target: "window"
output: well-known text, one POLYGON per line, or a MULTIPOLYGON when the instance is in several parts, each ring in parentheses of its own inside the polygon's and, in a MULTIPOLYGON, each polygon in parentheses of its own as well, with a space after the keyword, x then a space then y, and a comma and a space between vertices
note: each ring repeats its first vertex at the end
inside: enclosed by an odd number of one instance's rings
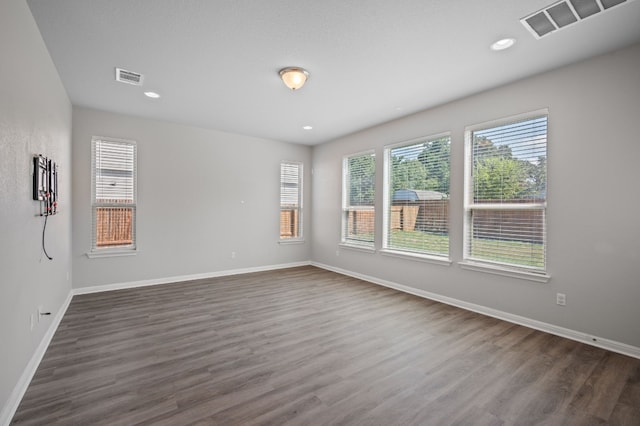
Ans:
POLYGON ((449 254, 449 223, 448 219, 449 203, 450 157, 450 136, 446 134, 412 141, 390 147, 385 150, 385 181, 386 185, 385 196, 385 233, 383 248, 389 250, 448 258, 449 254))
POLYGON ((137 192, 136 185, 136 146, 135 142, 93 137, 92 142, 92 251, 135 250, 136 246, 135 229, 137 192))
POLYGON ((300 240, 302 236, 302 163, 282 162, 280 169, 280 241, 293 240, 300 240))
POLYGON ((514 268, 536 273, 544 273, 546 269, 546 221, 545 217, 547 182, 546 174, 547 154, 547 111, 539 111, 535 113, 485 125, 468 128, 466 133, 465 202, 465 259, 510 269, 514 268))
POLYGON ((374 207, 375 197, 375 155, 372 151, 343 158, 343 206, 342 229, 342 244, 374 249, 375 211, 374 207))

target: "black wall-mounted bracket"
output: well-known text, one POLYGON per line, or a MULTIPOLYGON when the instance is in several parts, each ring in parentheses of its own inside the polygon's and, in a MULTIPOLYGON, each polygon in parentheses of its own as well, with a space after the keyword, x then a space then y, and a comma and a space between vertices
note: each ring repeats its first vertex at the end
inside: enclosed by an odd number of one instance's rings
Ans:
POLYGON ((54 161, 40 154, 33 157, 34 170, 33 177, 33 199, 40 202, 40 212, 39 216, 48 216, 57 214, 58 198, 58 166, 54 161))

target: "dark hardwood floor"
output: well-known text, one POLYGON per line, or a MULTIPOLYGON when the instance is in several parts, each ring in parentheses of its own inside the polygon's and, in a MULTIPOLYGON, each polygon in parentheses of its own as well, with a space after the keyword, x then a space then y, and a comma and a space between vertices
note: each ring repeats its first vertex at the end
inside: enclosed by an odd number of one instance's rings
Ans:
POLYGON ((74 297, 14 418, 13 424, 62 425, 244 425, 265 424, 324 425, 349 424, 384 425, 597 425, 640 425, 640 364, 639 360, 312 267, 298 268, 79 296, 74 297))

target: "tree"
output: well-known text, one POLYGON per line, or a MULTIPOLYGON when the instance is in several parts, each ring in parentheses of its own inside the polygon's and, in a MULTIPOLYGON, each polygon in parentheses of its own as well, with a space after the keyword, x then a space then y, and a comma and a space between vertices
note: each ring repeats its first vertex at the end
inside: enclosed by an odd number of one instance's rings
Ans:
POLYGON ((546 172, 547 168, 546 161, 546 156, 539 156, 538 159, 537 164, 529 163, 530 167, 529 174, 531 182, 531 196, 538 198, 542 198, 546 197, 546 189, 547 179, 546 172))
POLYGON ((349 192, 349 201, 350 205, 374 205, 375 187, 375 158, 371 155, 363 155, 349 158, 349 181, 350 185, 349 192))
POLYGON ((512 150, 509 145, 496 145, 489 139, 483 136, 479 136, 474 138, 474 155, 478 157, 492 157, 509 158, 513 158, 512 150))
POLYGON ((507 200, 519 198, 523 192, 527 189, 527 170, 520 160, 498 156, 492 156, 479 159, 474 166, 474 200, 507 200))
POLYGON ((392 193, 400 189, 417 189, 415 190, 425 189, 427 173, 422 163, 417 160, 407 160, 402 157, 392 157, 392 193))
POLYGON ((490 140, 484 137, 474 138, 474 163, 473 167, 474 185, 474 200, 509 200, 531 198, 538 198, 545 195, 546 187, 546 157, 539 157, 536 162, 519 159, 513 156, 511 147, 507 145, 496 145, 490 140))
POLYGON ((427 142, 422 152, 418 155, 418 159, 424 166, 426 173, 426 178, 424 188, 419 188, 442 192, 449 195, 450 177, 450 138, 446 137, 427 142))

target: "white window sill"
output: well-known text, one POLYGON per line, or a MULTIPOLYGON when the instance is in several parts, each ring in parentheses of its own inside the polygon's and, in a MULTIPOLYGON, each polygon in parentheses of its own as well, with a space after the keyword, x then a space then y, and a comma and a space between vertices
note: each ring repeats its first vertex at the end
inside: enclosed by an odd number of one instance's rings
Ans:
POLYGON ((400 251, 388 249, 383 249, 379 251, 382 255, 406 259, 411 260, 424 262, 436 264, 446 266, 450 266, 452 263, 448 258, 432 255, 409 252, 400 251))
POLYGON ((458 263, 462 269, 470 270, 498 275, 544 283, 548 282, 551 277, 545 273, 538 273, 521 270, 502 267, 499 266, 486 264, 469 261, 463 261, 458 263))
POLYGON ((119 257, 126 256, 133 256, 137 255, 137 249, 131 250, 108 250, 106 249, 102 251, 95 251, 86 253, 86 256, 91 259, 94 258, 119 257))
POLYGON ((353 244, 342 242, 343 243, 339 243, 339 247, 342 248, 369 253, 374 253, 376 252, 375 248, 368 246, 364 245, 360 245, 353 243, 353 244))
POLYGON ((287 245, 304 244, 305 242, 305 240, 301 239, 282 239, 278 241, 278 244, 287 245))

